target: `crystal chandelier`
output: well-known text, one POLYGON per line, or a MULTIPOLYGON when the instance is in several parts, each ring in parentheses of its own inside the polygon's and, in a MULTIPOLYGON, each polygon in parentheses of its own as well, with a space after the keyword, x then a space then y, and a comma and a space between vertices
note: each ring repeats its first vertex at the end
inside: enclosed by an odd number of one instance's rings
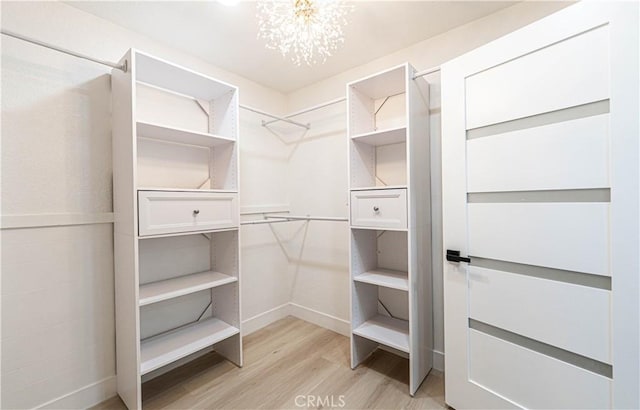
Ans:
POLYGON ((259 30, 258 37, 266 40, 266 47, 277 50, 285 57, 289 54, 293 62, 299 66, 303 62, 310 66, 319 62, 324 63, 329 56, 344 42, 343 33, 343 28, 347 23, 346 15, 354 8, 339 0, 264 0, 258 2, 257 6, 259 23, 259 30))

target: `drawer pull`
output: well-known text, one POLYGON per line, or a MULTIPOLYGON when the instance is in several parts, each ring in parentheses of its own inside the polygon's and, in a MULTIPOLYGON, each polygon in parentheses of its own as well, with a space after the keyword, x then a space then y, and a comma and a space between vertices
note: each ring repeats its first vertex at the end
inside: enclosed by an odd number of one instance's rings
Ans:
POLYGON ((374 212, 377 212, 375 213, 379 212, 379 208, 378 206, 374 206, 373 208, 374 212))
POLYGON ((193 210, 193 212, 194 216, 199 214, 200 213, 199 209, 197 209, 193 210))

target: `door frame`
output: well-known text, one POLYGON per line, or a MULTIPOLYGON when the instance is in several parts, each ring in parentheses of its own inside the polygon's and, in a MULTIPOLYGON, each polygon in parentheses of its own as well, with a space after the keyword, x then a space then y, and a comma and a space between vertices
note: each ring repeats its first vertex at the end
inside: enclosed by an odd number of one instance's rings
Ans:
MULTIPOLYGON (((442 116, 443 248, 460 250, 462 255, 467 255, 467 208, 466 191, 458 188, 466 185, 465 78, 471 75, 549 46, 600 26, 609 24, 610 36, 610 181, 611 185, 610 242, 610 264, 612 275, 612 306, 613 408, 640 408, 640 295, 640 219, 639 214, 640 154, 638 113, 640 109, 638 93, 640 89, 638 24, 639 6, 637 2, 580 2, 442 65, 442 116)), ((467 265, 444 262, 445 375, 446 403, 455 408, 468 408, 470 403, 481 403, 481 407, 503 408, 516 405, 496 395, 487 395, 486 390, 470 382, 466 365, 469 359, 467 350, 468 312, 467 265)))

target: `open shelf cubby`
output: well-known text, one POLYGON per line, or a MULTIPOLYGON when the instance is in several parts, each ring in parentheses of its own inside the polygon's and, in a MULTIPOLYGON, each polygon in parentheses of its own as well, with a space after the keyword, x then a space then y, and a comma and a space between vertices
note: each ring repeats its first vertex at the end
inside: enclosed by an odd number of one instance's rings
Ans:
POLYGON ((375 315, 361 324, 353 330, 354 335, 359 336, 409 354, 409 322, 406 320, 397 319, 381 315, 375 315))
POLYGON ((211 317, 205 320, 196 322, 162 334, 152 337, 141 342, 141 365, 140 373, 144 375, 163 366, 169 364, 205 348, 214 345, 240 333, 239 329, 215 317, 211 317))

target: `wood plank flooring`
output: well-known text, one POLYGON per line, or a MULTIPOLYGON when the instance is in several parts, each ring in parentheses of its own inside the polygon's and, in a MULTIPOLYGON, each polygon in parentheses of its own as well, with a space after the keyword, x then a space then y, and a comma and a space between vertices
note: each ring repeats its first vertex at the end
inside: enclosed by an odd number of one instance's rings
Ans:
MULTIPOLYGON (((443 374, 433 370, 413 399, 408 393, 408 360, 378 349, 363 365, 354 370, 350 369, 349 338, 293 317, 288 317, 272 324, 244 338, 244 368, 238 368, 214 353, 207 354, 168 373, 143 384, 143 405, 145 409, 289 409, 312 408, 381 409, 445 409, 443 374)), ((121 400, 117 396, 96 406, 95 410, 126 409, 121 400)))

